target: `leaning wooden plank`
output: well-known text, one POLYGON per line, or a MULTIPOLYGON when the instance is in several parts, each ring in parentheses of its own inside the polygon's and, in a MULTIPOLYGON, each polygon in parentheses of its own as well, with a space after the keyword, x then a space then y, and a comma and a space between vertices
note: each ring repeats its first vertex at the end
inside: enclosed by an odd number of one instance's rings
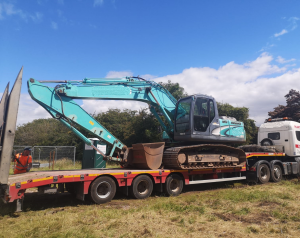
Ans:
POLYGON ((19 104, 20 96, 22 82, 23 66, 18 75, 8 99, 8 103, 6 117, 4 120, 5 121, 5 125, 3 133, 3 140, 1 156, 0 165, 0 184, 7 184, 8 180, 10 166, 14 140, 16 128, 17 117, 19 104))
POLYGON ((3 133, 4 127, 4 120, 6 116, 6 111, 8 99, 9 83, 8 83, 2 96, 0 103, 0 146, 2 146, 3 133))

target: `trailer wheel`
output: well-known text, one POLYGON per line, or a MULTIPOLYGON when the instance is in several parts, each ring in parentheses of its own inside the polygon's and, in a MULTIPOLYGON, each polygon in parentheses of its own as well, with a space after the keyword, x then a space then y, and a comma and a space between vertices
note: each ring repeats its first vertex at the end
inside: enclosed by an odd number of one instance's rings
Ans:
POLYGON ((271 171, 271 180, 274 182, 280 182, 282 179, 282 170, 280 166, 278 165, 274 165, 272 170, 271 171))
POLYGON ((265 164, 260 164, 258 167, 258 178, 259 182, 263 184, 269 182, 270 178, 270 172, 269 167, 265 164))
POLYGON ((177 196, 182 192, 183 186, 183 180, 179 175, 175 174, 171 174, 166 180, 165 184, 164 185, 164 192, 169 196, 177 196))
POLYGON ((116 185, 113 179, 107 176, 101 176, 92 182, 90 189, 90 196, 93 202, 100 204, 108 202, 112 200, 115 195, 116 191, 116 185))
POLYGON ((146 175, 140 175, 134 179, 131 187, 130 188, 130 192, 132 197, 138 199, 143 199, 147 198, 152 194, 153 188, 153 183, 150 177, 146 175))

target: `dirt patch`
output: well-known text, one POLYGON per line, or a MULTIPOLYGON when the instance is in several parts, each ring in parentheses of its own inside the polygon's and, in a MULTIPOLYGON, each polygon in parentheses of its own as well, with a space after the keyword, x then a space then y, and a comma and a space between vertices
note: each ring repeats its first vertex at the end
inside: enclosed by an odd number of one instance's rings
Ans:
POLYGON ((257 213, 259 214, 250 214, 245 216, 241 216, 230 213, 222 213, 224 214, 218 213, 213 213, 213 215, 225 221, 232 221, 241 222, 249 224, 260 224, 264 222, 271 222, 273 221, 272 217, 267 214, 257 213))
POLYGON ((106 203, 104 207, 105 209, 110 208, 108 209, 112 208, 119 209, 127 210, 131 208, 134 208, 134 206, 131 206, 133 205, 127 202, 121 202, 113 201, 111 202, 107 204, 106 203))
POLYGON ((278 203, 279 202, 270 202, 264 201, 260 203, 259 202, 258 206, 270 206, 274 207, 282 204, 278 203))

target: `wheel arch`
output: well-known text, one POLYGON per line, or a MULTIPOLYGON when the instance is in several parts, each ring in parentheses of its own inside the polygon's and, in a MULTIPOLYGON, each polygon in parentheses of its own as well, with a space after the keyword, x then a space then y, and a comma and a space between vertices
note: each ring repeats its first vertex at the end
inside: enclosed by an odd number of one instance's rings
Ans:
POLYGON ((119 188, 119 184, 116 178, 113 176, 109 174, 102 174, 98 176, 93 179, 90 184, 89 189, 90 191, 91 185, 94 181, 100 177, 105 177, 103 176, 109 177, 113 179, 116 185, 116 188, 119 188))
POLYGON ((137 178, 142 175, 146 175, 147 176, 152 180, 153 186, 155 185, 155 181, 152 175, 148 173, 141 173, 139 174, 132 179, 131 187, 133 182, 136 178, 137 178))
POLYGON ((256 169, 256 176, 258 177, 259 176, 259 172, 258 169, 259 165, 264 164, 265 164, 269 167, 270 173, 272 168, 272 167, 270 162, 266 160, 260 160, 256 162, 252 167, 255 167, 256 169))
POLYGON ((169 174, 166 178, 170 177, 170 176, 175 174, 180 176, 181 177, 183 181, 183 185, 185 185, 185 179, 182 173, 178 172, 173 172, 169 174))

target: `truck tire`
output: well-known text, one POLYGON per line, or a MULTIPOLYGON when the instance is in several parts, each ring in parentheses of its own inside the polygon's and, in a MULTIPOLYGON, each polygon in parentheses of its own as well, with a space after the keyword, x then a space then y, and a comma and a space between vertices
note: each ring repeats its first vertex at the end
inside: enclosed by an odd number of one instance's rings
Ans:
POLYGON ((130 188, 130 193, 133 198, 139 199, 143 199, 147 198, 152 194, 153 188, 153 183, 150 177, 146 175, 140 175, 134 179, 131 187, 130 188))
POLYGON ((183 180, 179 175, 175 174, 170 174, 172 175, 168 176, 164 185, 164 192, 169 196, 177 196, 182 192, 183 186, 183 180))
POLYGON ((274 165, 271 171, 271 180, 274 182, 280 182, 282 179, 282 170, 280 166, 278 165, 274 165))
POLYGON ((274 145, 273 141, 271 139, 267 138, 263 139, 261 142, 261 146, 270 146, 274 145))
POLYGON ((270 170, 267 164, 260 164, 258 167, 258 179, 259 183, 263 184, 269 182, 270 178, 270 170))
POLYGON ((116 185, 113 179, 107 176, 101 176, 92 182, 90 189, 90 197, 94 203, 100 204, 108 202, 112 200, 115 195, 116 191, 116 185))

